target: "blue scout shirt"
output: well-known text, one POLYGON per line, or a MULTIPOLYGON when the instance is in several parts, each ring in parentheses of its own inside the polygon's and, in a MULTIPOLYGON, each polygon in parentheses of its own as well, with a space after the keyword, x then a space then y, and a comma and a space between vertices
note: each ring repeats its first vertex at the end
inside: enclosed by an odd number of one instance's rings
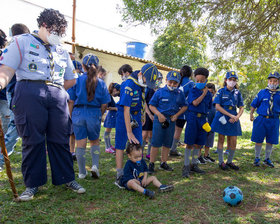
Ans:
POLYGON ((120 99, 118 103, 120 109, 123 110, 123 106, 127 106, 130 107, 130 112, 137 112, 141 111, 142 107, 142 92, 144 95, 143 88, 138 83, 137 78, 132 76, 129 76, 128 79, 121 84, 120 95, 120 99))
POLYGON ((110 95, 111 100, 108 104, 108 107, 116 107, 116 104, 113 97, 111 96, 110 95))
POLYGON ((87 73, 84 73, 83 75, 78 78, 77 77, 76 84, 68 90, 69 95, 71 100, 75 101, 74 105, 89 105, 99 107, 103 104, 107 104, 110 100, 110 95, 104 81, 98 78, 97 86, 96 86, 94 99, 93 100, 89 102, 87 99, 87 92, 86 87, 87 73))
POLYGON ((217 93, 213 103, 216 104, 220 104, 223 108, 228 109, 229 107, 233 107, 233 110, 242 106, 244 106, 243 99, 239 90, 234 88, 232 91, 228 90, 227 87, 225 87, 220 89, 219 89, 217 93))
POLYGON ((187 101, 186 103, 185 97, 182 91, 178 89, 171 91, 168 89, 167 84, 166 86, 157 90, 150 101, 150 105, 155 106, 159 112, 166 116, 171 116, 177 113, 183 106, 187 106, 187 101))
POLYGON ((24 80, 43 80, 52 81, 55 83, 63 85, 65 80, 71 80, 77 78, 77 75, 74 71, 74 67, 69 55, 60 45, 54 46, 56 45, 50 46, 54 61, 54 74, 52 78, 50 74, 51 73, 50 62, 47 50, 35 37, 30 34, 22 34, 24 35, 14 36, 10 43, 4 51, 0 59, 0 63, 5 65, 16 70, 17 81, 24 80))
POLYGON ((148 87, 147 86, 145 93, 145 100, 147 104, 148 106, 151 99, 155 92, 155 90, 148 87))
POLYGON ((141 182, 144 176, 144 173, 147 172, 148 172, 148 168, 144 159, 142 159, 140 164, 135 163, 130 160, 127 160, 127 161, 124 168, 123 172, 122 183, 124 184, 128 182, 129 180, 134 179, 135 179, 141 182))
MULTIPOLYGON (((188 97, 190 89, 192 89, 193 88, 195 84, 192 80, 187 77, 183 77, 182 82, 179 88, 181 90, 182 90, 185 96, 185 97, 187 101, 188 97)), ((180 115, 179 118, 179 119, 183 119, 186 120, 186 115, 188 111, 186 111, 186 112, 180 115)))
POLYGON ((212 107, 212 94, 208 91, 207 93, 203 99, 200 103, 199 105, 195 106, 193 105, 193 101, 195 100, 202 95, 203 91, 199 89, 195 86, 190 90, 188 97, 188 104, 189 102, 188 111, 199 113, 207 114, 212 107))
POLYGON ((258 93, 254 99, 251 104, 252 107, 257 108, 257 112, 259 115, 268 116, 275 115, 279 115, 280 111, 280 93, 278 90, 276 93, 273 97, 273 105, 272 112, 271 114, 270 107, 269 103, 271 95, 270 90, 266 89, 263 89, 258 93))

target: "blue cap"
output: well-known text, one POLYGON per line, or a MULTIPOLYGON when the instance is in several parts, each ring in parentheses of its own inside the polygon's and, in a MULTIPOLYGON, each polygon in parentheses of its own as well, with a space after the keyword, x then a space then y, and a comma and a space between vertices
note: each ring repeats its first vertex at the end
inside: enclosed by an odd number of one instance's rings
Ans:
POLYGON ((176 83, 180 83, 181 77, 180 73, 176 71, 171 71, 167 73, 167 80, 170 81, 168 80, 172 81, 171 80, 178 82, 176 83))
POLYGON ((83 71, 81 63, 78 61, 74 60, 72 61, 75 68, 76 69, 81 70, 79 71, 83 71))
POLYGON ((226 79, 233 78, 239 79, 238 78, 238 76, 235 71, 230 71, 226 73, 226 79))
POLYGON ((114 83, 113 85, 113 89, 114 88, 118 90, 120 90, 120 85, 118 83, 114 83))
POLYGON ((279 79, 280 78, 280 74, 277 72, 273 72, 268 75, 268 80, 270 78, 274 78, 279 79))
POLYGON ((158 77, 158 71, 157 67, 153 64, 151 63, 147 63, 149 64, 145 64, 141 69, 141 72, 144 77, 145 75, 146 80, 146 84, 149 88, 154 89, 156 85, 156 81, 158 77))
POLYGON ((98 57, 91 53, 90 53, 86 55, 85 55, 83 59, 83 64, 87 66, 91 66, 92 64, 96 67, 98 66, 99 62, 99 61, 98 57))

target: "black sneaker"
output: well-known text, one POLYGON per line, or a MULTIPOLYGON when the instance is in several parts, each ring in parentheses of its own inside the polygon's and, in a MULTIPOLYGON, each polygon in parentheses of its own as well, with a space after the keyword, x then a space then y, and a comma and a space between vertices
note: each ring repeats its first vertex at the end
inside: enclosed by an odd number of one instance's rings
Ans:
POLYGON ((189 178, 190 174, 190 165, 185 166, 184 164, 182 171, 182 177, 187 178, 189 178))
POLYGON ((253 164, 255 165, 253 166, 259 167, 260 165, 260 158, 256 157, 253 164))
POLYGON ((197 164, 192 164, 194 165, 191 165, 190 171, 193 172, 201 174, 204 174, 206 172, 204 171, 199 168, 197 164))
POLYGON ((151 174, 155 173, 154 165, 155 167, 154 163, 150 162, 149 164, 148 173, 151 174))
POLYGON ((204 156, 204 160, 208 162, 213 163, 215 162, 215 159, 211 158, 208 154, 207 156, 204 156))
POLYGON ((25 191, 19 196, 19 200, 22 201, 27 201, 32 200, 34 195, 38 192, 38 187, 30 188, 27 187, 25 191))
POLYGON ((148 198, 149 196, 149 199, 154 199, 155 195, 155 192, 148 189, 147 188, 145 194, 148 198))
POLYGON ((168 192, 174 190, 174 186, 172 185, 161 185, 159 188, 159 192, 161 193, 168 192))
POLYGON ((198 158, 198 163, 204 165, 206 164, 206 162, 202 156, 201 156, 199 157, 198 158))
POLYGON ((264 160, 263 163, 263 164, 272 168, 274 168, 274 165, 269 158, 268 158, 264 160))
POLYGON ((123 175, 119 176, 117 179, 116 177, 116 181, 114 183, 115 185, 121 189, 122 189, 126 188, 122 185, 121 180, 123 175))
POLYGON ((162 164, 161 162, 160 169, 167 171, 173 171, 173 168, 169 166, 166 162, 163 162, 162 164))
POLYGON ((74 180, 68 183, 66 183, 66 187, 74 191, 75 192, 77 192, 79 194, 85 193, 86 191, 83 187, 74 180))
POLYGON ((170 151, 169 156, 173 157, 177 157, 182 156, 182 153, 181 153, 176 150, 174 151, 170 151))
POLYGON ((239 170, 239 167, 237 166, 232 162, 230 163, 226 163, 226 165, 230 168, 234 170, 239 170))
POLYGON ((223 170, 228 170, 229 168, 229 166, 223 162, 218 166, 223 170))

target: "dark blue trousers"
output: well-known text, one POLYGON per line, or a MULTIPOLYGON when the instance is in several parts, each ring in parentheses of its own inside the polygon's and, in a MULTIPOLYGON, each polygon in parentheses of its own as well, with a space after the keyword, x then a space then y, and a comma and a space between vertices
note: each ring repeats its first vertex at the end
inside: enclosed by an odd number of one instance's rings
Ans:
POLYGON ((62 88, 47 85, 43 83, 39 83, 26 81, 21 81, 16 84, 14 97, 12 103, 12 107, 15 117, 15 122, 20 137, 22 137, 22 173, 26 187, 37 187, 46 183, 47 179, 46 151, 48 151, 52 174, 52 184, 57 185, 69 182, 75 179, 72 157, 69 148, 69 137, 71 130, 71 122, 67 103, 68 93, 62 88))

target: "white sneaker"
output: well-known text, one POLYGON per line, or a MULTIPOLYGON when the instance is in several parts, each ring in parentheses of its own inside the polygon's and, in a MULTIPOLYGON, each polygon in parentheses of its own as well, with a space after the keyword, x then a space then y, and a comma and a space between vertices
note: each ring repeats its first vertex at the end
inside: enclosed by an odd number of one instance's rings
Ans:
POLYGON ((100 174, 99 175, 99 171, 96 165, 93 165, 91 169, 91 174, 93 178, 99 178, 100 174))
POLYGON ((80 174, 79 172, 78 177, 80 179, 85 179, 88 173, 87 172, 86 170, 86 174, 80 174))

